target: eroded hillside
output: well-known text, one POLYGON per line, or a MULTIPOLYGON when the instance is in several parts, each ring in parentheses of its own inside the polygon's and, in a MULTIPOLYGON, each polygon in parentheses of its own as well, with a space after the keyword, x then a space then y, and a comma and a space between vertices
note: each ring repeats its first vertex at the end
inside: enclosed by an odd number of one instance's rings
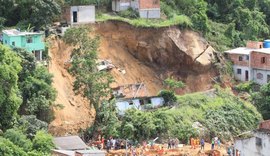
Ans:
POLYGON ((53 81, 53 86, 56 88, 57 92, 56 104, 60 104, 64 107, 61 109, 54 109, 55 119, 49 126, 49 130, 51 134, 58 136, 69 134, 76 134, 81 129, 85 129, 90 126, 93 122, 95 115, 95 110, 91 109, 89 103, 86 99, 79 95, 75 95, 73 91, 73 83, 74 79, 68 72, 65 67, 65 63, 70 59, 70 55, 73 47, 68 46, 58 39, 50 39, 50 48, 49 53, 51 60, 49 66, 49 72, 54 75, 53 81))
POLYGON ((118 69, 115 69, 111 72, 115 79, 118 85, 119 85, 141 82, 146 83, 149 95, 156 95, 164 87, 162 81, 171 75, 176 79, 184 81, 186 85, 185 89, 178 90, 178 93, 184 93, 208 90, 213 86, 211 78, 217 75, 211 63, 213 56, 213 50, 211 46, 209 46, 205 39, 201 37, 198 33, 188 30, 181 31, 178 27, 174 27, 157 29, 153 28, 136 28, 126 23, 114 21, 109 21, 95 25, 96 33, 101 36, 101 44, 99 53, 99 57, 103 59, 110 59, 117 67, 126 71, 126 74, 122 74, 118 69))
MULTIPOLYGON (((217 75, 211 63, 213 55, 213 50, 203 38, 198 33, 188 30, 182 31, 176 27, 158 29, 150 28, 136 28, 126 23, 114 21, 109 21, 91 26, 95 28, 93 33, 100 36, 100 46, 98 54, 100 59, 106 59, 111 60, 116 67, 110 71, 116 82, 113 86, 120 85, 138 83, 145 83, 149 96, 156 95, 160 90, 164 88, 163 80, 172 75, 176 79, 181 80, 186 83, 186 87, 177 91, 180 94, 192 92, 208 90, 213 86, 211 78, 217 75)), ((64 105, 64 109, 55 109, 55 119, 50 125, 50 132, 55 135, 63 135, 68 133, 72 134, 77 133, 80 129, 84 129, 90 126, 94 120, 95 112, 89 106, 89 102, 84 98, 80 96, 76 96, 73 91, 73 83, 74 79, 65 68, 65 62, 69 61, 72 48, 64 43, 59 39, 51 39, 50 50, 50 56, 52 59, 49 68, 50 72, 54 74, 54 86, 57 90, 58 94, 56 103, 64 105)))

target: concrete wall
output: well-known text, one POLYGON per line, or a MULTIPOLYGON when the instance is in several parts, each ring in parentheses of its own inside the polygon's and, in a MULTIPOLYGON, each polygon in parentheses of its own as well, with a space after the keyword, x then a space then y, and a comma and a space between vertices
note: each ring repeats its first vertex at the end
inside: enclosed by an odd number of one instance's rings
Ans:
POLYGON ((252 76, 252 74, 249 67, 236 65, 233 65, 233 68, 235 79, 242 81, 246 81, 246 77, 245 73, 247 70, 249 75, 248 77, 248 81, 251 80, 252 80, 251 74, 252 76), (241 69, 241 74, 239 74, 237 73, 237 69, 241 69))
POLYGON ((112 10, 117 12, 127 10, 130 6, 131 8, 131 1, 129 0, 112 0, 112 10))
POLYGON ((269 156, 270 154, 270 135, 267 134, 262 132, 255 132, 254 135, 254 137, 246 139, 241 140, 237 140, 234 145, 235 149, 236 150, 240 151, 240 156, 269 156), (262 146, 257 146, 256 143, 256 137, 259 138, 261 138, 262 142, 262 146))
POLYGON ((266 84, 267 82, 267 80, 268 74, 270 79, 270 70, 253 69, 253 73, 252 78, 253 76, 253 81, 257 83, 263 85, 261 84, 266 84))
POLYGON ((45 44, 43 40, 43 36, 42 34, 28 35, 27 37, 22 35, 20 36, 9 36, 5 34, 3 36, 3 44, 7 45, 13 48, 14 47, 22 48, 28 51, 28 52, 37 51, 35 50, 40 50, 44 51, 45 49, 45 44), (27 43, 27 38, 30 37, 32 38, 32 43, 27 43), (13 41, 15 44, 15 46, 12 45, 13 41))
POLYGON ((153 106, 154 107, 158 107, 163 106, 165 102, 163 98, 159 97, 153 97, 155 98, 151 98, 151 103, 153 106))
POLYGON ((72 6, 70 10, 71 25, 78 24, 82 24, 91 23, 95 22, 95 6, 72 6), (77 21, 75 24, 73 21, 73 12, 76 11, 77 13, 77 21))
POLYGON ((160 18, 160 9, 158 8, 154 8, 152 9, 139 9, 139 14, 141 18, 160 18))
MULTIPOLYGON (((119 114, 122 115, 123 115, 126 110, 129 109, 134 108, 140 110, 144 109, 143 108, 143 105, 141 105, 140 100, 140 99, 126 99, 128 100, 118 101, 117 100, 116 105, 119 111, 119 114), (132 105, 130 104, 132 101, 132 105)), ((153 97, 149 99, 151 101, 152 107, 158 107, 163 106, 165 102, 163 98, 161 97, 153 97)), ((145 101, 148 101, 147 97, 146 99, 141 99, 142 100, 144 100, 144 104, 150 104, 145 101)))

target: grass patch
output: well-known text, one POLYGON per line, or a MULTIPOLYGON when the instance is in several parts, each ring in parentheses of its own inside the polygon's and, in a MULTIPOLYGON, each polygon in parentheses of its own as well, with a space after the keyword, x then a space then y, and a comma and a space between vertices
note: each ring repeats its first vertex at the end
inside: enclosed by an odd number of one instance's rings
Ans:
POLYGON ((150 27, 157 28, 173 26, 178 25, 178 26, 187 27, 191 27, 192 25, 190 18, 184 15, 176 15, 169 19, 164 20, 162 19, 144 19, 142 18, 130 19, 118 16, 114 16, 106 14, 102 14, 97 17, 96 21, 100 22, 110 20, 114 20, 126 22, 136 27, 150 27))

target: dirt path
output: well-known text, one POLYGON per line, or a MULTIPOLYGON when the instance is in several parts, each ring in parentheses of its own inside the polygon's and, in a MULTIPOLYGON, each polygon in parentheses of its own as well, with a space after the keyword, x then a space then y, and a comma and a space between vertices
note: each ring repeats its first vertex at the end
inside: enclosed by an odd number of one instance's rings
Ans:
POLYGON ((55 116, 55 120, 49 125, 49 130, 52 134, 57 136, 61 135, 72 134, 77 134, 80 129, 86 129, 93 121, 95 114, 94 110, 89 108, 89 102, 84 98, 80 96, 75 95, 73 91, 73 83, 74 79, 68 72, 64 67, 64 63, 70 58, 70 53, 72 49, 71 47, 67 46, 59 40, 51 39, 49 53, 49 55, 52 59, 49 65, 49 72, 54 75, 53 81, 53 85, 56 89, 58 93, 56 101, 56 104, 60 104, 65 108, 61 109, 54 109, 55 116))
MULTIPOLYGON (((195 149, 191 149, 191 145, 190 147, 189 145, 174 149, 167 149, 167 146, 163 144, 164 152, 162 155, 163 156, 207 156, 206 152, 207 153, 209 153, 211 150, 211 144, 207 143, 205 145, 205 149, 201 151, 199 146, 195 149)), ((140 156, 160 156, 160 154, 158 154, 158 149, 162 146, 160 145, 154 145, 156 146, 155 149, 146 149, 146 151, 140 156)), ((126 150, 114 150, 116 151, 111 150, 108 154, 107 152, 107 156, 125 156, 126 154, 126 150)), ((221 148, 214 149, 216 150, 214 151, 220 152, 220 156, 226 155, 226 149, 222 144, 221 148)), ((138 154, 140 150, 138 149, 135 150, 138 154)), ((130 156, 130 151, 128 151, 128 155, 130 156)))

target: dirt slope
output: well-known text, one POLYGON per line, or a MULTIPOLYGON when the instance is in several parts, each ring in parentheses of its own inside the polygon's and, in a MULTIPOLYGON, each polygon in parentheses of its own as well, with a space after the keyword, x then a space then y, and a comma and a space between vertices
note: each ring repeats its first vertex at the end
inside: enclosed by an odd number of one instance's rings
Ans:
MULTIPOLYGON (((160 90, 164 88, 163 80, 172 75, 176 79, 184 81, 187 87, 176 91, 180 94, 199 91, 203 91, 211 89, 213 85, 211 78, 216 76, 217 74, 211 62, 213 55, 213 50, 203 38, 199 34, 189 30, 181 31, 176 27, 156 29, 152 28, 136 28, 126 23, 114 21, 108 21, 103 23, 99 23, 92 26, 95 28, 94 34, 100 36, 101 40, 98 54, 100 59, 109 59, 117 67, 110 71, 117 82, 113 86, 119 85, 130 84, 142 82, 146 85, 149 96, 156 95, 160 90)), ((54 86, 58 92, 56 103, 61 104, 65 107, 60 110, 55 110, 55 119, 50 125, 49 129, 52 134, 57 135, 64 135, 68 133, 73 134, 77 133, 80 129, 84 129, 93 123, 95 114, 94 110, 89 108, 89 102, 80 96, 75 96, 72 87, 74 79, 67 71, 64 67, 64 63, 70 59, 70 53, 72 49, 59 40, 52 39, 50 45, 50 56, 52 59, 49 67, 49 71, 54 74, 54 86)))
POLYGON ((176 27, 158 29, 150 28, 136 28, 126 23, 114 21, 109 21, 95 25, 97 35, 101 35, 101 44, 99 53, 99 57, 105 59, 110 59, 118 68, 125 69, 126 74, 123 74, 116 69, 111 72, 115 79, 118 85, 141 82, 146 83, 149 95, 156 95, 164 87, 162 81, 171 75, 176 79, 184 81, 186 85, 185 89, 179 89, 177 92, 181 94, 184 93, 208 90, 213 86, 211 78, 216 76, 217 74, 211 63, 213 56, 213 50, 203 38, 197 33, 189 30, 181 31, 176 27))
POLYGON ((73 84, 74 79, 67 71, 64 67, 65 61, 69 60, 72 48, 64 44, 61 40, 51 39, 49 54, 51 58, 51 61, 49 65, 49 70, 54 76, 53 81, 53 85, 56 89, 58 93, 56 103, 64 106, 64 109, 55 109, 54 112, 55 116, 55 120, 49 125, 49 130, 52 134, 57 136, 69 134, 75 134, 81 129, 85 129, 92 124, 95 114, 94 110, 89 108, 89 102, 84 98, 80 96, 76 96, 73 91, 72 82, 73 84))

